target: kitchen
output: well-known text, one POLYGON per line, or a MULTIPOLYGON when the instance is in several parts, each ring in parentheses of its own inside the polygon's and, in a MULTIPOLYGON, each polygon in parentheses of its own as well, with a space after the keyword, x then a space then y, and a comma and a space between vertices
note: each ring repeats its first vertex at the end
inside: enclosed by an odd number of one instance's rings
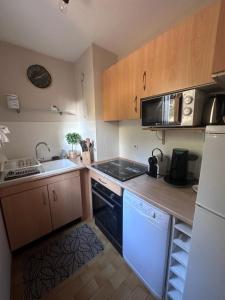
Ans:
POLYGON ((47 1, 44 6, 34 1, 18 4, 4 0, 0 11, 0 67, 0 143, 1 178, 0 189, 1 208, 0 223, 0 287, 1 299, 183 299, 224 299, 224 216, 223 191, 224 115, 224 81, 225 59, 224 27, 225 1, 185 1, 182 6, 176 0, 167 3, 142 0, 143 7, 138 1, 100 5, 99 1, 47 1), (40 30, 40 13, 43 17, 44 30, 40 30), (119 18, 118 25, 112 28, 115 17, 119 18))

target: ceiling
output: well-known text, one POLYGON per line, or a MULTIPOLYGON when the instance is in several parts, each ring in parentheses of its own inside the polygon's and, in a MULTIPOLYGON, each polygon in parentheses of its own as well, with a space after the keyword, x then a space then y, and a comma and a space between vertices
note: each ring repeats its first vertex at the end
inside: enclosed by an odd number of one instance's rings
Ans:
POLYGON ((70 0, 67 14, 63 14, 59 11, 58 4, 58 0, 1 0, 0 13, 0 40, 6 41, 21 46, 55 57, 74 62, 91 43, 95 43, 115 53, 121 57, 141 46, 150 39, 160 33, 186 15, 190 14, 198 8, 212 1, 210 0, 70 0))

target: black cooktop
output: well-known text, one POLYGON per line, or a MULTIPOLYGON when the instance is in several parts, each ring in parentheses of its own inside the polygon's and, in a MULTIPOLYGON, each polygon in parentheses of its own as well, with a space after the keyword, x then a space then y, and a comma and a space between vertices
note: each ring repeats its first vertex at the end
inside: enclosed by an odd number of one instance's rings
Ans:
POLYGON ((147 167, 137 163, 122 159, 116 159, 111 161, 110 161, 93 165, 92 166, 102 172, 119 180, 123 182, 141 175, 145 173, 147 171, 147 167))

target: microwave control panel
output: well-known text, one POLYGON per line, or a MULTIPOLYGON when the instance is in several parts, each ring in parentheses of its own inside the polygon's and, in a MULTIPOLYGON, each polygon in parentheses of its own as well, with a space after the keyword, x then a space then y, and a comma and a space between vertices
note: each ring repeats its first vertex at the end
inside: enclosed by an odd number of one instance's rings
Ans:
POLYGON ((201 125, 202 114, 203 110, 204 103, 207 97, 205 93, 201 91, 196 89, 191 89, 193 90, 184 91, 183 94, 183 104, 182 108, 181 125, 184 126, 197 126, 201 125))

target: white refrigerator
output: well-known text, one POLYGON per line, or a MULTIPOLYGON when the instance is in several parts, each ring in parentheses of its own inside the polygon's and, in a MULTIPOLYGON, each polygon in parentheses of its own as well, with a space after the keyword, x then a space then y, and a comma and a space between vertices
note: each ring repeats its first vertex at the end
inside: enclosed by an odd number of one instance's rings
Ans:
POLYGON ((192 235, 191 247, 183 300, 225 300, 225 126, 208 126, 206 129, 206 136, 203 151, 203 155, 200 178, 194 220, 192 235))

